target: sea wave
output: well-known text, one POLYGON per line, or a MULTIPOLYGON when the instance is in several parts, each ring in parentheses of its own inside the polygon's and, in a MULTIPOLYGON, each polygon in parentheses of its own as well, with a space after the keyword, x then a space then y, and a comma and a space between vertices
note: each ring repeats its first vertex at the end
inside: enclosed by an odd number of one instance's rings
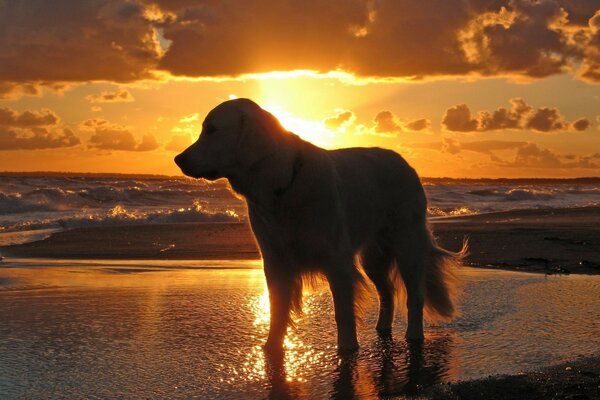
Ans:
POLYGON ((235 210, 229 209, 222 212, 209 211, 197 205, 194 207, 180 208, 173 210, 155 210, 146 212, 129 210, 120 205, 118 205, 105 212, 99 213, 81 213, 65 217, 54 218, 50 217, 36 220, 24 220, 2 227, 2 232, 29 231, 47 229, 66 229, 83 227, 143 224, 179 223, 186 222, 232 222, 239 221, 240 217, 235 210))
MULTIPOLYGON (((236 196, 225 180, 210 182, 180 177, 48 174, 0 174, 0 234, 5 235, 11 232, 27 232, 82 227, 130 224, 152 224, 175 222, 234 221, 245 219, 246 211, 244 203, 236 196)), ((433 217, 446 217, 533 208, 564 208, 600 205, 600 178, 550 180, 526 179, 491 179, 469 180, 441 178, 422 180, 429 200, 428 216, 433 217)))
POLYGON ((146 188, 142 186, 120 187, 100 186, 98 187, 67 189, 56 187, 37 188, 32 190, 14 193, 0 192, 0 213, 25 213, 35 211, 61 211, 87 209, 102 208, 115 204, 121 204, 129 206, 139 206, 184 205, 189 204, 199 197, 228 200, 235 199, 226 187, 208 188, 146 188))

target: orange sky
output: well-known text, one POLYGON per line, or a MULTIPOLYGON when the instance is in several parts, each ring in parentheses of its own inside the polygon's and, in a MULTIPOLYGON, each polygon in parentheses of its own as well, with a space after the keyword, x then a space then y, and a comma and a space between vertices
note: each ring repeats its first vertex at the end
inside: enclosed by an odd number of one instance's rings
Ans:
POLYGON ((0 143, 0 171, 57 171, 180 174, 171 158, 197 138, 204 115, 221 101, 234 97, 249 97, 275 114, 288 129, 324 147, 379 146, 394 149, 406 157, 423 176, 480 177, 565 177, 600 176, 600 1, 520 0, 437 1, 433 2, 346 0, 338 2, 277 0, 240 1, 175 1, 125 0, 86 2, 32 0, 27 2, 0 2, 0 143))

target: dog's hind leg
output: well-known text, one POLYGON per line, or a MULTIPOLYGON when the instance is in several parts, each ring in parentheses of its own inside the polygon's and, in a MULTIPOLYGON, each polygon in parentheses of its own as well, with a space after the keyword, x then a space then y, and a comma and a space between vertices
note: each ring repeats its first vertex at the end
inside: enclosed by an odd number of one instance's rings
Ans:
POLYGON ((338 335, 338 351, 342 353, 346 353, 354 351, 358 349, 358 344, 356 330, 356 321, 355 302, 357 298, 357 286, 361 280, 361 276, 356 268, 353 264, 350 257, 347 265, 339 265, 334 270, 329 270, 326 274, 333 298, 338 335))
POLYGON ((393 252, 388 248, 381 245, 376 242, 373 242, 365 247, 361 254, 361 263, 365 272, 369 278, 374 284, 377 290, 379 299, 379 314, 376 329, 379 334, 384 335, 390 335, 394 316, 394 291, 395 293, 394 283, 390 276, 390 270, 393 260, 393 252))
POLYGON ((395 239, 394 248, 396 262, 405 285, 407 297, 408 323, 406 334, 406 338, 410 340, 423 340, 424 336, 423 331, 423 311, 425 299, 425 291, 426 267, 428 252, 428 235, 425 227, 420 227, 407 227, 398 232, 395 239))

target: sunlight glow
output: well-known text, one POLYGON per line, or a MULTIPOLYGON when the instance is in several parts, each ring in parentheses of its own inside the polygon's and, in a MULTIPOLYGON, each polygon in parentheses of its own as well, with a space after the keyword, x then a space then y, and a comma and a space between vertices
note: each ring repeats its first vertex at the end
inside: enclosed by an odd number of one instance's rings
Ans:
POLYGON ((281 123, 286 129, 296 134, 305 140, 322 147, 331 147, 335 145, 335 133, 325 127, 322 121, 311 121, 299 117, 277 105, 271 104, 265 104, 262 107, 273 114, 281 123))
MULTIPOLYGON (((299 78, 314 78, 312 79, 334 80, 348 85, 359 86, 380 83, 401 83, 422 82, 424 78, 416 76, 399 77, 387 76, 358 76, 353 73, 341 70, 336 70, 323 72, 314 70, 309 70, 300 69, 296 70, 260 72, 254 73, 245 73, 237 75, 207 76, 191 77, 192 76, 173 75, 166 71, 162 70, 154 70, 150 72, 154 80, 159 80, 165 82, 171 81, 190 82, 220 82, 243 81, 256 80, 260 81, 277 80, 283 80, 299 78)), ((436 81, 437 77, 427 78, 436 81)))

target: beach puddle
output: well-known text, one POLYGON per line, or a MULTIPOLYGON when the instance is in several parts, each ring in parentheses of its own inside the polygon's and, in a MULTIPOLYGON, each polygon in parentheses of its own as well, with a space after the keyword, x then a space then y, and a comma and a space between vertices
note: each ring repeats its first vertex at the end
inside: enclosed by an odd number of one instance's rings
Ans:
POLYGON ((600 299, 600 276, 549 276, 463 268, 461 275, 465 284, 460 317, 450 324, 428 325, 424 345, 410 345, 403 340, 404 320, 398 316, 392 338, 378 338, 374 330, 377 313, 375 300, 368 306, 358 333, 362 348, 356 356, 341 358, 336 354, 336 334, 330 295, 324 287, 305 295, 305 314, 286 338, 283 357, 266 357, 261 348, 268 331, 268 299, 263 274, 256 263, 136 262, 49 262, 41 261, 4 263, 0 271, 0 390, 2 399, 33 398, 221 399, 243 398, 369 398, 418 394, 424 386, 499 373, 516 373, 600 350, 600 299))

